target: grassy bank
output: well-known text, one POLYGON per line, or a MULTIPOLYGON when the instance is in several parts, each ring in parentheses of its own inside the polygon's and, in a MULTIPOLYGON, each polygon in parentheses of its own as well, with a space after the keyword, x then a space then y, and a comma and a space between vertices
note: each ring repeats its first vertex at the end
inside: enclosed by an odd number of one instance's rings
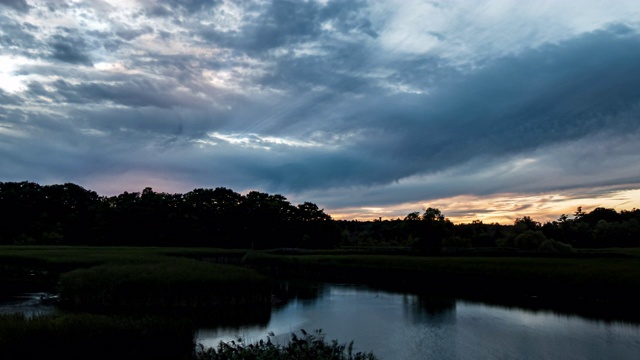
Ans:
POLYGON ((157 317, 129 317, 100 315, 81 313, 83 314, 63 314, 40 316, 28 318, 20 314, 0 315, 0 359, 149 359, 186 359, 192 355, 194 347, 194 329, 188 321, 157 317))
POLYGON ((143 306, 162 307, 211 305, 226 302, 232 304, 267 302, 267 279, 248 269, 219 263, 240 263, 263 270, 271 274, 302 277, 318 280, 344 281, 391 287, 406 291, 427 291, 444 290, 459 293, 491 293, 486 290, 495 290, 496 296, 507 297, 511 294, 546 295, 600 298, 631 299, 635 297, 633 290, 640 285, 640 253, 637 249, 585 251, 567 257, 493 256, 452 256, 426 257, 395 254, 390 255, 354 253, 343 250, 335 252, 269 252, 191 248, 83 247, 64 247, 13 246, 0 248, 0 281, 4 284, 24 284, 40 278, 55 284, 59 278, 63 297, 69 304, 108 306, 143 306))
POLYGON ((109 263, 89 268, 78 269, 62 274, 60 278, 60 293, 63 304, 77 308, 154 308, 158 309, 203 308, 211 307, 259 304, 270 304, 270 285, 267 278, 249 269, 236 266, 216 264, 181 258, 159 258, 152 261, 147 261, 142 263, 116 264, 109 263))
POLYGON ((61 274, 78 269, 84 269, 99 266, 123 266, 135 264, 157 264, 170 261, 175 258, 232 263, 239 263, 246 250, 233 250, 190 248, 120 247, 27 246, 1 246, 0 251, 0 295, 33 290, 43 290, 56 291, 58 280, 61 274))
POLYGON ((426 257, 395 255, 336 255, 326 254, 286 255, 252 252, 245 257, 245 263, 272 273, 286 276, 293 275, 324 280, 355 282, 396 288, 408 291, 444 291, 456 293, 487 293, 487 290, 496 291, 496 296, 507 297, 511 294, 568 296, 607 299, 628 299, 638 296, 632 291, 640 286, 640 257, 637 252, 629 251, 623 254, 611 252, 596 256, 592 254, 582 257, 481 257, 477 256, 463 257, 426 257))

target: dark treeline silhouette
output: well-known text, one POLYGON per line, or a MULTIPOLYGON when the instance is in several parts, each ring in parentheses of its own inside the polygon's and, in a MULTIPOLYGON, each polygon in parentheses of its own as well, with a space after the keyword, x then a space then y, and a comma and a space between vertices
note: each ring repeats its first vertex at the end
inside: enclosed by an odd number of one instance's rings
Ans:
POLYGON ((389 246, 408 247, 428 253, 437 253, 445 249, 483 248, 508 249, 539 252, 558 253, 572 252, 576 248, 635 247, 640 247, 640 209, 617 211, 613 209, 597 208, 589 213, 584 213, 580 207, 572 216, 562 214, 558 220, 542 224, 526 216, 517 219, 513 225, 487 224, 477 220, 470 223, 453 225, 438 209, 428 208, 424 213, 414 212, 407 215, 404 219, 367 221, 338 221, 342 234, 342 244, 353 246, 389 246))
POLYGON ((367 221, 335 221, 315 204, 308 202, 294 206, 282 195, 272 195, 255 191, 242 195, 226 188, 206 189, 195 189, 185 194, 156 193, 152 189, 106 197, 71 183, 45 186, 30 182, 0 182, 0 244, 91 245, 174 246, 196 246, 230 248, 253 248, 257 249, 290 248, 324 249, 339 246, 372 246, 409 248, 420 253, 439 254, 444 249, 486 248, 549 252, 572 252, 575 248, 640 247, 640 209, 618 211, 599 207, 586 214, 580 207, 573 215, 561 215, 558 220, 542 224, 526 216, 518 219, 511 225, 485 224, 480 221, 454 225, 436 207, 408 214, 404 219, 367 221))
POLYGON ((200 246, 230 248, 252 248, 261 249, 285 247, 312 248, 332 248, 340 242, 340 233, 334 221, 316 205, 309 202, 294 206, 285 197, 253 191, 244 196, 226 188, 206 189, 196 189, 185 194, 156 193, 150 188, 146 188, 141 192, 125 192, 117 196, 105 197, 71 183, 45 186, 30 182, 0 182, 0 244, 95 245, 168 246, 200 246))

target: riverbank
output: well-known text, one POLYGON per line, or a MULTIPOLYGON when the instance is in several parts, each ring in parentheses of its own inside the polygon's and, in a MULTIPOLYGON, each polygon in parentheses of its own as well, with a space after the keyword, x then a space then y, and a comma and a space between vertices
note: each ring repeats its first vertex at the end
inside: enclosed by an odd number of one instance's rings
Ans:
MULTIPOLYGON (((635 249, 582 250, 568 256, 548 256, 502 253, 498 256, 485 253, 449 256, 419 256, 403 253, 382 254, 380 249, 370 253, 359 250, 317 251, 264 251, 187 248, 9 246, 0 248, 0 282, 4 291, 16 292, 36 286, 39 291, 46 287, 67 292, 66 301, 77 304, 98 302, 111 306, 124 301, 105 297, 89 300, 93 293, 135 293, 136 289, 155 290, 166 293, 168 289, 191 292, 195 288, 219 287, 216 294, 204 294, 203 298, 243 292, 245 288, 266 290, 267 278, 248 269, 252 268, 270 277, 275 276, 297 277, 315 280, 357 283, 416 292, 445 292, 468 296, 475 294, 503 298, 527 296, 532 297, 581 298, 602 302, 640 299, 633 290, 640 286, 640 252, 635 249)), ((230 296, 229 302, 247 303, 253 300, 233 300, 230 296)), ((168 301, 167 306, 176 306, 175 301, 168 301)), ((262 297, 255 300, 263 303, 266 299, 262 297)), ((145 302, 139 299, 133 303, 145 302)))
POLYGON ((621 319, 640 321, 640 312, 636 305, 640 298, 635 290, 640 286, 640 253, 634 250, 612 249, 598 252, 588 251, 582 256, 551 257, 507 256, 444 256, 432 257, 397 255, 301 254, 294 255, 263 252, 251 252, 244 258, 245 264, 272 276, 293 277, 323 281, 363 284, 393 290, 427 294, 439 294, 511 306, 525 306, 531 308, 551 308, 564 312, 596 317, 603 313, 621 319))

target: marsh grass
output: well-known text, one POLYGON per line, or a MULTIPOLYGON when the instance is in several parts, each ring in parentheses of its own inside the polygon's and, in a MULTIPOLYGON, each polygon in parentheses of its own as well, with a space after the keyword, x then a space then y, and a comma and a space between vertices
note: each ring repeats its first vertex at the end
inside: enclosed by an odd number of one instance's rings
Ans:
POLYGON ((62 274, 60 278, 60 296, 63 304, 75 308, 90 308, 94 309, 107 308, 206 308, 210 307, 261 304, 270 304, 270 284, 267 278, 250 269, 229 265, 216 264, 181 258, 161 258, 154 261, 138 263, 109 263, 84 269, 78 269, 62 274))
MULTIPOLYGON (((161 281, 168 287, 179 287, 179 281, 184 280, 190 285, 199 285, 210 286, 213 282, 225 284, 220 289, 231 288, 230 281, 246 281, 248 286, 254 286, 256 282, 265 281, 260 276, 246 269, 216 267, 198 263, 212 262, 229 263, 238 263, 247 251, 239 250, 196 248, 117 247, 43 246, 0 246, 0 295, 36 289, 41 290, 54 291, 61 274, 81 269, 97 268, 85 274, 104 284, 109 279, 119 287, 125 286, 116 277, 133 281, 140 284, 158 287, 161 281), (148 274, 156 270, 162 277, 148 274), (202 278, 199 283, 197 277, 202 278)), ((78 290, 80 285, 80 275, 74 274, 72 282, 67 282, 68 288, 78 290)), ((257 291, 262 291, 264 286, 257 286, 257 291)), ((87 283, 87 292, 92 287, 87 283)))
POLYGON ((185 320, 157 317, 131 317, 78 313, 74 314, 61 314, 27 317, 21 314, 0 315, 0 359, 177 359, 185 359, 193 354, 194 345, 194 329, 191 323, 185 320))
POLYGON ((288 276, 293 275, 316 279, 353 282, 394 287, 409 291, 419 291, 444 289, 460 292, 484 292, 488 289, 500 289, 500 297, 518 293, 566 295, 624 298, 640 285, 640 258, 637 252, 627 252, 628 256, 546 257, 428 257, 393 255, 280 255, 252 252, 245 257, 246 264, 274 273, 288 276))
POLYGON ((0 259, 3 264, 18 264, 26 266, 44 267, 56 271, 68 271, 76 268, 87 267, 108 263, 136 263, 161 260, 167 257, 183 257, 197 259, 212 259, 241 258, 247 250, 237 250, 202 248, 177 248, 155 247, 99 247, 77 246, 0 246, 0 259))
POLYGON ((272 333, 267 337, 267 341, 262 340, 253 344, 245 344, 243 340, 227 342, 220 342, 216 348, 206 348, 201 345, 197 348, 195 356, 196 360, 220 360, 243 359, 270 360, 373 360, 378 359, 371 353, 353 352, 353 342, 340 344, 337 340, 325 341, 325 335, 320 329, 311 334, 301 329, 301 337, 292 332, 290 341, 285 344, 275 344, 271 341, 272 333))

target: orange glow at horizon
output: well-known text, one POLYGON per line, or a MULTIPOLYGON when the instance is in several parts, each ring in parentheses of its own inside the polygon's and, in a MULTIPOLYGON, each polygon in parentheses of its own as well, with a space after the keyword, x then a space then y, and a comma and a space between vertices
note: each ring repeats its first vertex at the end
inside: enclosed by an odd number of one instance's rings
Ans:
POLYGON ((543 223, 556 220, 563 214, 572 215, 580 206, 584 212, 589 212, 598 207, 612 208, 618 211, 640 208, 640 189, 622 190, 601 188, 581 193, 572 190, 569 194, 557 193, 543 193, 534 195, 516 194, 499 194, 484 196, 464 195, 421 202, 409 203, 384 207, 371 207, 324 210, 335 220, 355 220, 368 221, 380 219, 387 220, 403 218, 409 213, 417 211, 421 213, 428 207, 438 208, 444 216, 454 223, 470 223, 476 219, 486 223, 512 224, 517 218, 528 216, 537 221, 543 223))

